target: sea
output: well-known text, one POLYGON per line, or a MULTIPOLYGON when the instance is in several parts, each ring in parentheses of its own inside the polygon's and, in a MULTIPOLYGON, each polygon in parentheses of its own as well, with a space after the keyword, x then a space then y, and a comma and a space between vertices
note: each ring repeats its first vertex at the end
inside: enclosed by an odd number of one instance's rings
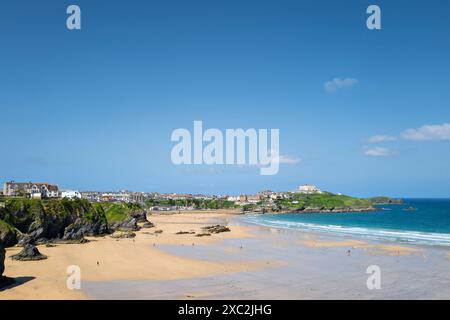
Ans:
POLYGON ((299 213, 247 215, 243 218, 245 222, 270 227, 336 235, 348 237, 424 245, 442 246, 450 247, 450 199, 404 199, 404 204, 376 205, 378 211, 359 213, 299 213))

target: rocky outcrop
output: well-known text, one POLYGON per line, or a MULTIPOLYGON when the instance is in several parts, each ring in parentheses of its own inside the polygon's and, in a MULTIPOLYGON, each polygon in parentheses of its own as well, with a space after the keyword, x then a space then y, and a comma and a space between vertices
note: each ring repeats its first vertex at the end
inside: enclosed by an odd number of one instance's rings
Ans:
POLYGON ((151 222, 148 221, 146 222, 142 225, 142 228, 151 228, 156 227, 154 226, 156 225, 151 222))
POLYGON ((147 222, 147 218, 146 211, 143 209, 133 209, 129 214, 130 217, 135 218, 137 222, 147 222))
POLYGON ((53 239, 60 238, 64 231, 65 227, 77 218, 74 211, 73 213, 64 209, 63 203, 49 202, 47 209, 40 201, 23 200, 21 211, 19 213, 21 219, 14 221, 16 227, 24 234, 26 234, 32 238, 35 242, 44 242, 48 239, 53 239))
POLYGON ((6 253, 4 248, 0 243, 0 278, 2 278, 5 268, 4 264, 5 256, 6 253))
POLYGON ((83 238, 68 240, 60 239, 56 239, 45 243, 46 245, 59 244, 82 244, 90 242, 89 240, 83 237, 83 238))
POLYGON ((208 226, 203 228, 202 229, 210 233, 217 233, 228 232, 232 231, 227 227, 222 225, 216 225, 212 226, 208 226))
POLYGON ((115 231, 111 236, 111 237, 116 239, 127 238, 133 238, 137 235, 134 232, 130 231, 115 231))
POLYGON ((0 220, 0 246, 7 247, 14 246, 17 242, 17 237, 16 232, 13 227, 8 224, 5 222, 0 220))
POLYGON ((62 240, 80 240, 84 238, 84 236, 91 236, 100 235, 108 233, 108 225, 106 221, 100 220, 94 221, 90 221, 84 218, 78 218, 75 222, 66 227, 63 235, 62 240))
POLYGON ((80 243, 84 236, 95 236, 109 233, 109 230, 104 210, 99 206, 94 205, 85 200, 69 200, 65 199, 61 200, 48 200, 44 201, 32 199, 16 198, 8 198, 5 202, 4 208, 0 208, 0 242, 7 246, 11 246, 17 243, 22 246, 24 246, 29 243, 42 244, 61 241, 74 242, 80 243))
POLYGON ((195 232, 193 231, 179 231, 174 234, 178 235, 191 234, 195 234, 195 232))
POLYGON ((372 197, 374 198, 369 198, 369 200, 372 204, 377 205, 401 204, 405 203, 403 199, 399 199, 386 197, 372 197))
POLYGON ((33 244, 34 242, 34 240, 30 235, 21 233, 17 237, 17 245, 20 246, 25 246, 25 245, 30 243, 33 244))
POLYGON ((47 259, 47 256, 43 255, 39 251, 35 246, 31 244, 26 244, 28 245, 25 245, 22 251, 15 255, 11 256, 11 259, 21 261, 33 261, 47 259))
POLYGON ((114 222, 109 225, 110 229, 114 231, 137 231, 141 228, 137 225, 137 219, 132 217, 130 217, 122 221, 118 222, 114 222))
POLYGON ((154 235, 158 236, 156 235, 163 233, 163 230, 156 230, 152 232, 143 232, 143 234, 154 235))
POLYGON ((15 281, 14 279, 4 276, 3 274, 5 270, 4 262, 5 258, 5 251, 4 247, 0 245, 0 289, 2 289, 5 287, 12 285, 15 281))

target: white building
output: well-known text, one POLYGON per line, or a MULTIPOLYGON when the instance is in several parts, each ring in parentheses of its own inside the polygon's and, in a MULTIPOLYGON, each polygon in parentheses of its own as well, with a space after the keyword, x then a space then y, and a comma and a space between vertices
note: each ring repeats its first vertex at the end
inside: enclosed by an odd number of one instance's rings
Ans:
POLYGON ((41 183, 27 182, 23 183, 19 182, 11 181, 5 183, 4 186, 3 194, 7 196, 28 196, 35 199, 48 198, 57 198, 59 194, 59 190, 57 185, 53 185, 46 183, 41 183))
POLYGON ((74 199, 76 198, 81 199, 82 197, 80 192, 79 191, 71 190, 65 190, 61 192, 61 198, 74 199))
POLYGON ((36 183, 31 186, 30 193, 30 197, 33 199, 53 198, 57 198, 59 194, 59 191, 57 186, 56 185, 52 185, 45 183, 36 183))
POLYGON ((289 194, 284 192, 276 192, 278 193, 273 193, 270 195, 270 199, 275 200, 286 199, 290 198, 289 194))
POLYGON ((315 193, 321 194, 322 192, 321 190, 316 187, 317 186, 312 185, 304 184, 306 185, 299 186, 298 191, 299 193, 306 194, 317 194, 315 193))

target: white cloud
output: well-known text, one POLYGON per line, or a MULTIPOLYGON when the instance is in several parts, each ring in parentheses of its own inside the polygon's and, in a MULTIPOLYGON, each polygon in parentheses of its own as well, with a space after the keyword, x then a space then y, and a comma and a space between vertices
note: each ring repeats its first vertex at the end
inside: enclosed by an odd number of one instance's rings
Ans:
MULTIPOLYGON (((278 158, 276 158, 278 152, 274 150, 270 150, 269 149, 268 154, 272 159, 272 163, 276 163, 277 162, 280 164, 294 165, 299 163, 301 162, 301 158, 296 157, 292 156, 279 154, 278 158)), ((264 167, 264 165, 258 164, 254 165, 250 165, 248 166, 264 167)))
POLYGON ((400 136, 402 139, 409 140, 417 141, 434 140, 450 140, 450 123, 445 123, 440 125, 425 125, 419 128, 415 129, 408 129, 402 132, 400 136))
POLYGON ((357 79, 351 78, 335 78, 331 80, 326 82, 325 81, 324 87, 327 92, 334 92, 338 90, 338 89, 349 88, 353 86, 359 82, 357 79))
POLYGON ((393 151, 387 148, 381 147, 376 147, 365 150, 365 154, 366 156, 377 157, 383 157, 390 156, 394 154, 393 151))
POLYGON ((369 138, 369 142, 374 143, 384 142, 389 141, 393 141, 397 140, 397 138, 393 136, 385 135, 376 135, 369 138))
MULTIPOLYGON (((383 142, 399 140, 422 141, 450 141, 450 123, 442 123, 444 124, 429 125, 425 125, 418 128, 413 128, 405 130, 398 136, 380 135, 376 135, 369 138, 368 141, 372 143, 376 143, 383 142)), ((387 148, 381 147, 374 147, 366 150, 364 154, 367 156, 378 157, 383 157, 390 156, 396 153, 391 150, 387 148)))
POLYGON ((429 125, 425 125, 415 129, 413 128, 402 131, 399 136, 379 135, 374 135, 367 140, 372 143, 376 143, 383 142, 399 140, 424 141, 431 140, 450 140, 450 123, 442 123, 444 124, 429 125))
POLYGON ((280 155, 279 158, 279 163, 282 164, 297 164, 301 162, 301 159, 295 157, 284 155, 280 155))
POLYGON ((273 158, 277 157, 277 153, 278 155, 278 163, 281 164, 297 164, 302 160, 299 158, 287 155, 283 155, 279 153, 275 150, 271 149, 270 151, 269 149, 269 155, 273 158))

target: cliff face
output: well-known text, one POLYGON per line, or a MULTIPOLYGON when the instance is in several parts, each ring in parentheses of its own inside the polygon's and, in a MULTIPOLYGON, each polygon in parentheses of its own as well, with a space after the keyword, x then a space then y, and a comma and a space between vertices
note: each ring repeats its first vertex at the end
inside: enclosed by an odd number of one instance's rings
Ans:
POLYGON ((5 254, 6 256, 5 250, 1 244, 0 245, 0 289, 1 289, 10 285, 13 283, 14 283, 14 279, 9 278, 3 275, 4 271, 5 271, 5 267, 4 263, 5 259, 5 254))
POLYGON ((86 235, 96 235, 103 234, 108 232, 108 226, 105 214, 101 207, 94 207, 89 202, 82 200, 42 200, 20 199, 8 199, 5 203, 5 207, 0 209, 0 243, 4 246, 11 246, 19 242, 43 242, 47 240, 63 239, 68 240, 77 240, 81 239, 86 235))
POLYGON ((5 267, 4 266, 5 254, 5 250, 1 244, 0 245, 0 279, 2 278, 5 267))
POLYGON ((17 241, 16 232, 14 228, 10 225, 4 221, 0 220, 0 246, 2 246, 2 245, 6 247, 14 245, 17 241))

